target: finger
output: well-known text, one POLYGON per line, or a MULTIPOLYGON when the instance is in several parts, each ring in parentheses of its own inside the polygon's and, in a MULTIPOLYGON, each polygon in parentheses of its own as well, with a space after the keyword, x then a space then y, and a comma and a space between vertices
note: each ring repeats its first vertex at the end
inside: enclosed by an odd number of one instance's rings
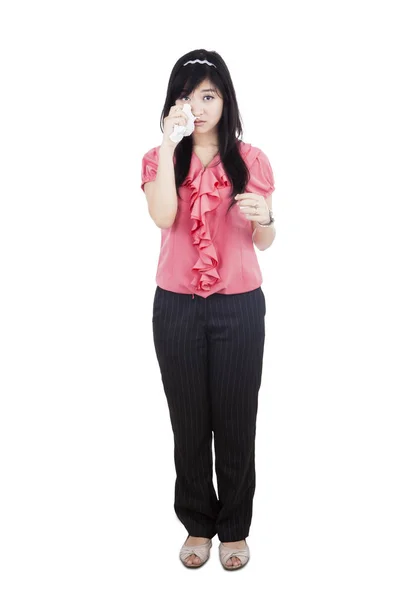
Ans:
MULTIPOLYGON (((183 112, 183 105, 179 104, 177 105, 175 105, 174 108, 179 110, 179 111, 183 112)), ((185 112, 184 114, 186 114, 185 112)))
POLYGON ((260 195, 253 193, 248 192, 241 194, 237 194, 235 197, 235 199, 242 200, 251 200, 254 204, 254 200, 256 200, 260 201, 261 198, 260 195))
POLYGON ((176 105, 172 107, 170 116, 175 117, 182 117, 186 119, 187 121, 188 117, 186 113, 185 113, 180 105, 176 105))
POLYGON ((186 121, 183 115, 172 115, 171 117, 172 121, 176 124, 179 124, 186 125, 187 121, 187 118, 186 121))
POLYGON ((186 122, 188 119, 188 117, 186 113, 181 110, 179 112, 177 111, 171 116, 174 118, 183 118, 186 122))

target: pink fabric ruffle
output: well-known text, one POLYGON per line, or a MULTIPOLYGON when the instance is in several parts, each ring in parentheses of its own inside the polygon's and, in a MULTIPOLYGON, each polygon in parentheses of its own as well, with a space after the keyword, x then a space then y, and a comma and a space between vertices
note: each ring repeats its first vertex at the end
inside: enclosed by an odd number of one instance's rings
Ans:
POLYGON ((210 213, 216 210, 222 201, 217 189, 230 185, 221 163, 214 167, 209 167, 202 169, 195 176, 192 162, 189 173, 182 186, 189 187, 191 192, 190 201, 190 217, 192 221, 191 234, 193 246, 197 246, 199 257, 192 269, 195 273, 191 283, 197 290, 209 291, 213 286, 221 280, 218 270, 219 259, 210 235, 209 218, 210 213))

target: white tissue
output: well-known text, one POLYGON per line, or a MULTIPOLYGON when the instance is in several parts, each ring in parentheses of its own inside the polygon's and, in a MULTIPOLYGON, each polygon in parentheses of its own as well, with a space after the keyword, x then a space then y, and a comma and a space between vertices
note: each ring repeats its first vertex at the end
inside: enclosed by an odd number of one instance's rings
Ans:
POLYGON ((192 114, 190 105, 187 103, 185 103, 182 109, 188 117, 187 125, 174 125, 174 129, 172 134, 168 137, 174 142, 180 142, 184 136, 188 136, 192 134, 195 128, 194 123, 196 117, 192 114))

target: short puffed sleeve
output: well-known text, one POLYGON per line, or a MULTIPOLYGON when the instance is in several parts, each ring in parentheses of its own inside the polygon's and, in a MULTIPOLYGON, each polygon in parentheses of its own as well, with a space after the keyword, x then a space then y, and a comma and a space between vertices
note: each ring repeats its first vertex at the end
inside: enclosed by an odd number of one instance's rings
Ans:
POLYGON ((144 192, 144 184, 150 181, 154 181, 156 177, 158 165, 158 151, 157 147, 150 149, 143 157, 142 159, 141 180, 142 178, 141 188, 144 192))
POLYGON ((271 194, 275 189, 275 184, 273 172, 268 158, 264 152, 259 149, 255 157, 255 159, 250 168, 250 179, 245 191, 259 194, 265 197, 271 194))

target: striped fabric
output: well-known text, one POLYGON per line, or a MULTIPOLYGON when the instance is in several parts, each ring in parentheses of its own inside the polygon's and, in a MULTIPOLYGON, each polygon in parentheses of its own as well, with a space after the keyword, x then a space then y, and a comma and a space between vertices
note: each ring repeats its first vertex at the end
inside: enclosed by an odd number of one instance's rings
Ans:
POLYGON ((227 295, 215 293, 207 297, 168 291, 156 286, 153 308, 153 333, 155 348, 169 410, 174 439, 174 458, 176 473, 174 510, 190 536, 212 537, 217 534, 221 542, 237 541, 248 537, 252 516, 252 508, 255 489, 255 442, 258 395, 261 383, 265 332, 266 307, 264 293, 260 287, 248 292, 227 295), (212 434, 214 435, 215 468, 218 490, 218 497, 213 485, 212 434))

